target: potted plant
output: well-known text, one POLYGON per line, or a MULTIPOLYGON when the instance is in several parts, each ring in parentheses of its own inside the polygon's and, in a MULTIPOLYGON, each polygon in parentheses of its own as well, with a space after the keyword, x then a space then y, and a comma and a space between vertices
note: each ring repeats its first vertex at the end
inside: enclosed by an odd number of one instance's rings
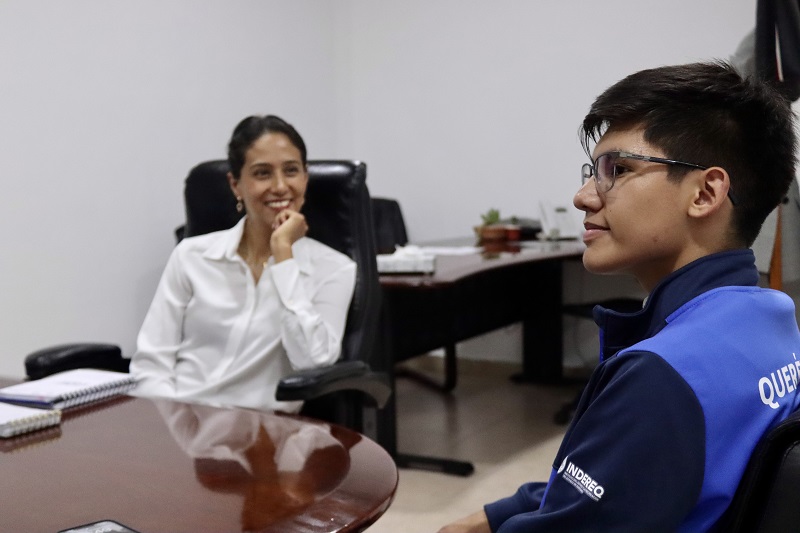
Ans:
POLYGON ((475 228, 476 233, 481 241, 503 241, 506 237, 506 231, 505 226, 500 223, 500 215, 499 210, 492 208, 485 213, 481 215, 482 225, 475 228))
POLYGON ((507 240, 513 242, 519 241, 521 237, 521 228, 518 217, 512 216, 509 220, 505 227, 507 240))

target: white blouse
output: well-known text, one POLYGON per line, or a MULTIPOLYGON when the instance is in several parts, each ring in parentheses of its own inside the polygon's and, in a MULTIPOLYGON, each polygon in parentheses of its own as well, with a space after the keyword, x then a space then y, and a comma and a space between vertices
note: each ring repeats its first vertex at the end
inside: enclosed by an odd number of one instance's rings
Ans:
POLYGON ((139 334, 136 351, 129 370, 138 380, 134 395, 157 396, 208 404, 294 412, 300 409, 301 402, 277 402, 275 392, 278 381, 293 370, 329 365, 338 360, 348 309, 355 285, 356 265, 350 258, 310 238, 301 238, 292 246, 293 258, 277 264, 270 258, 257 285, 245 261, 236 253, 244 227, 244 217, 236 226, 228 230, 185 239, 173 250, 139 334))

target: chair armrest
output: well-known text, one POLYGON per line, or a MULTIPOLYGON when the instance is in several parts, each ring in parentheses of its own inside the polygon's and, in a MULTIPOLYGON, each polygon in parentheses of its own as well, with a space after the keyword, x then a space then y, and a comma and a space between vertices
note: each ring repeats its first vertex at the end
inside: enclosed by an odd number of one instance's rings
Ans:
POLYGON ((122 357, 121 350, 118 346, 110 344, 94 343, 74 343, 48 347, 34 352, 26 356, 25 361, 26 374, 32 381, 58 372, 79 368, 95 368, 127 372, 129 360, 122 357))
POLYGON ((295 372, 285 377, 279 382, 276 393, 276 400, 281 401, 303 401, 313 399, 332 392, 350 390, 360 391, 373 399, 379 408, 383 408, 391 395, 391 388, 388 375, 371 371, 367 364, 362 361, 343 361, 328 367, 315 368, 295 372))

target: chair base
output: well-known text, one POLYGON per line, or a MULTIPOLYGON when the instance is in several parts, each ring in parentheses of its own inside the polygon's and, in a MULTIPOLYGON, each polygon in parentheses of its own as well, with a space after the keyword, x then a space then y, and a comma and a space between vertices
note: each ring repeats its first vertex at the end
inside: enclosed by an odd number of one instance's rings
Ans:
POLYGON ((470 475, 474 472, 474 467, 472 463, 463 461, 459 461, 448 459, 423 456, 406 454, 397 454, 395 461, 399 468, 416 469, 466 477, 470 475))
POLYGON ((409 368, 399 367, 395 368, 395 377, 406 377, 414 380, 425 386, 437 391, 445 393, 451 392, 457 384, 457 377, 458 373, 456 351, 455 344, 451 344, 444 347, 445 351, 444 360, 444 377, 442 381, 438 381, 426 374, 409 368))

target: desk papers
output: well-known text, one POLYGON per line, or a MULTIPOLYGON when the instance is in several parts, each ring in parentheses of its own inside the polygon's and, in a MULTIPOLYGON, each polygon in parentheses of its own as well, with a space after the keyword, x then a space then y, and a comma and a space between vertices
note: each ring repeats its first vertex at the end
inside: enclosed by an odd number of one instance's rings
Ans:
POLYGON ((377 261, 378 272, 383 274, 390 273, 430 273, 434 271, 435 267, 435 255, 425 252, 419 247, 414 245, 409 245, 404 247, 398 246, 393 254, 378 254, 377 261))
POLYGON ((426 246, 408 245, 406 246, 398 246, 394 254, 381 254, 377 256, 378 272, 382 274, 398 273, 433 273, 435 269, 435 259, 437 255, 472 255, 480 252, 483 248, 472 246, 426 246))

